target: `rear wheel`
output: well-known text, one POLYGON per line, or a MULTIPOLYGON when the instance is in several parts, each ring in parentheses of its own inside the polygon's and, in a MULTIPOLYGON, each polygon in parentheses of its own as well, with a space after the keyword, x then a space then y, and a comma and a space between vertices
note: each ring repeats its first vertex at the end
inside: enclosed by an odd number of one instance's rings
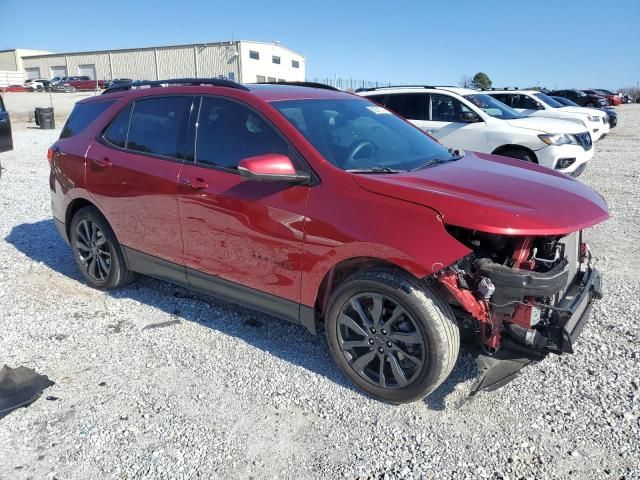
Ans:
POLYGON ((107 221, 95 207, 86 207, 79 210, 73 217, 70 228, 70 240, 76 262, 81 272, 87 281, 92 287, 105 290, 117 288, 129 283, 133 278, 133 274, 127 269, 121 247, 107 221))
POLYGON ((522 160, 533 163, 536 163, 533 155, 529 152, 525 150, 516 148, 509 148, 501 151, 497 154, 499 155, 508 157, 522 160))
POLYGON ((593 102, 588 102, 586 105, 586 107, 593 108, 597 107, 595 106, 597 105, 593 102))
POLYGON ((407 275, 391 271, 379 270, 355 274, 340 285, 331 296, 326 319, 326 335, 334 360, 351 381, 374 398, 396 404, 422 399, 438 387, 449 375, 456 361, 460 344, 458 327, 452 310, 436 291, 407 275))

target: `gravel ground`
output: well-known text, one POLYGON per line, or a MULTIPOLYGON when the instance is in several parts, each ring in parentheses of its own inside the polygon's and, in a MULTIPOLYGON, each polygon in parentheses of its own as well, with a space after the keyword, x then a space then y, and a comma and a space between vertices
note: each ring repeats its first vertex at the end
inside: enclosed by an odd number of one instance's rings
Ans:
POLYGON ((640 479, 640 276, 640 169, 640 105, 619 106, 621 126, 596 145, 597 155, 581 179, 602 193, 610 204, 611 220, 586 232, 605 278, 605 298, 596 305, 591 320, 583 332, 575 356, 551 356, 499 391, 466 400, 477 369, 470 355, 462 354, 451 378, 426 401, 395 407, 372 400, 353 389, 332 363, 324 339, 313 337, 300 327, 144 277, 121 291, 105 293, 86 287, 80 279, 69 249, 58 236, 50 217, 45 149, 58 135, 16 124, 14 152, 0 156, 4 169, 0 183, 0 364, 31 366, 56 382, 37 402, 0 420, 0 478, 510 478, 640 479))

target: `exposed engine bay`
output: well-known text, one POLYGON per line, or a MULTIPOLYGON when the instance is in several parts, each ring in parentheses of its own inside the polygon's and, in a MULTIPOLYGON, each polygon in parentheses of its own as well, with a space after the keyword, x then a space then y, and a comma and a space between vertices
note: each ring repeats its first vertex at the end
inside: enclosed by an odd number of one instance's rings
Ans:
MULTIPOLYGON (((451 235, 471 249, 473 253, 435 274, 434 279, 446 293, 450 303, 457 310, 462 333, 477 340, 486 364, 487 358, 513 361, 518 358, 519 363, 508 368, 510 376, 526 364, 543 359, 549 353, 572 353, 574 343, 588 317, 592 298, 600 298, 600 277, 593 267, 591 255, 580 231, 563 236, 547 236, 541 237, 496 235, 450 226, 448 230, 451 235)), ((494 389, 510 380, 504 377, 494 386, 482 384, 484 379, 479 379, 478 389, 494 389)))

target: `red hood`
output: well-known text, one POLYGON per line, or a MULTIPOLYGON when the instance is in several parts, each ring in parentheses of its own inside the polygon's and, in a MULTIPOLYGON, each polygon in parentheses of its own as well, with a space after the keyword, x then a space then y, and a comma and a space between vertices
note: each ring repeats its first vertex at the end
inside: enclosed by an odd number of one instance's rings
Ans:
POLYGON ((490 233, 518 235, 554 235, 570 233, 596 224, 608 218, 608 208, 603 198, 583 183, 565 175, 543 167, 489 154, 467 152, 463 159, 412 172, 397 174, 367 175, 354 174, 354 179, 362 188, 375 193, 430 207, 442 215, 444 223, 490 233))

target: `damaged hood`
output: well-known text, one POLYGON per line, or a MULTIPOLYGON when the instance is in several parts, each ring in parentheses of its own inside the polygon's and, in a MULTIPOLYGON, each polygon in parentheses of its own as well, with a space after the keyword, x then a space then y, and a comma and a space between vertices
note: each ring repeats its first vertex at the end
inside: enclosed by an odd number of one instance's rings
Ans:
POLYGON ((543 167, 517 160, 482 153, 466 152, 465 156, 459 160, 422 169, 417 171, 397 174, 367 175, 353 174, 354 181, 365 190, 378 194, 425 206, 435 210, 441 215, 444 223, 490 233, 517 235, 556 235, 570 233, 599 223, 608 218, 608 209, 605 201, 599 194, 581 182, 565 175, 543 167))

